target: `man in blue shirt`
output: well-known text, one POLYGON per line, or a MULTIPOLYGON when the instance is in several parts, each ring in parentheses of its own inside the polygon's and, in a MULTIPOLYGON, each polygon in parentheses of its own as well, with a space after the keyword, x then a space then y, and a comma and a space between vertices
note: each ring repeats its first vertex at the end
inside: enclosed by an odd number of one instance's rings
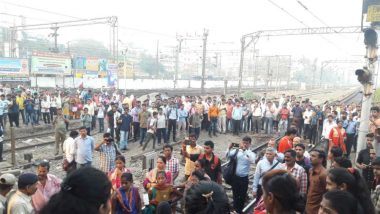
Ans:
POLYGON ((186 125, 187 127, 186 119, 188 116, 188 112, 184 109, 184 105, 182 104, 180 104, 180 109, 178 109, 178 125, 179 137, 183 139, 186 134, 186 125))
POLYGON ((229 149, 227 152, 227 157, 232 157, 236 154, 237 161, 235 174, 232 182, 233 200, 233 207, 237 213, 241 213, 244 206, 245 201, 247 197, 247 193, 249 180, 248 175, 249 175, 250 167, 255 161, 256 155, 250 149, 252 139, 247 136, 242 139, 242 141, 239 145, 239 148, 233 149, 232 150, 233 144, 229 144, 229 149))
POLYGON ((91 166, 92 162, 92 154, 95 146, 93 137, 87 135, 87 131, 86 127, 83 126, 79 128, 79 132, 80 136, 75 139, 75 144, 77 149, 76 152, 76 156, 75 161, 77 162, 77 166, 78 168, 91 166))
POLYGON ((346 146, 347 152, 346 156, 349 157, 350 155, 351 150, 355 143, 355 138, 357 130, 357 121, 353 121, 353 117, 352 114, 350 114, 346 125, 346 130, 347 138, 345 142, 346 146))
POLYGON ((173 100, 170 104, 170 106, 167 111, 168 126, 167 137, 167 142, 169 142, 170 138, 170 134, 172 130, 173 132, 173 136, 172 134, 173 142, 176 142, 176 134, 177 122, 179 118, 178 110, 173 100))

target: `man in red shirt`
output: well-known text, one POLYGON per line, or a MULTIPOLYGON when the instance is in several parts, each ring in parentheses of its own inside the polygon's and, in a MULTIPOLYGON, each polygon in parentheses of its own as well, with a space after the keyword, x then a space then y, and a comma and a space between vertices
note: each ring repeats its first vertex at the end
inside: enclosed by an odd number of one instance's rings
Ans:
POLYGON ((288 119, 290 111, 289 110, 286 103, 284 103, 279 111, 280 119, 278 126, 278 130, 282 136, 286 132, 288 125, 288 119))
POLYGON ((287 130, 284 137, 280 140, 278 147, 278 152, 283 153, 287 150, 293 148, 293 139, 296 135, 297 134, 297 130, 293 128, 291 128, 287 130))

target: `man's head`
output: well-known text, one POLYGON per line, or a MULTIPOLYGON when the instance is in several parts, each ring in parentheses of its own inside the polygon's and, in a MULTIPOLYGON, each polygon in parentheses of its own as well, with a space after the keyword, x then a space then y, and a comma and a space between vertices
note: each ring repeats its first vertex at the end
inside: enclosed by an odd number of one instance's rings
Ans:
POLYGON ((29 196, 33 195, 37 190, 37 188, 38 176, 32 173, 24 173, 19 176, 18 183, 18 190, 29 196))
POLYGON ((293 166, 295 164, 296 158, 296 151, 295 151, 291 149, 284 152, 284 159, 285 163, 289 166, 293 166))
POLYGON ((266 147, 265 155, 266 159, 270 162, 271 162, 273 161, 276 154, 276 150, 274 148, 268 147, 267 149, 266 147))
POLYGON ((86 106, 84 109, 84 114, 88 114, 88 108, 86 106))
POLYGON ((205 141, 204 146, 203 145, 205 153, 207 154, 211 154, 213 151, 214 147, 214 143, 211 141, 205 141))
POLYGON ((7 193, 11 191, 13 187, 16 182, 16 178, 13 174, 7 173, 6 173, 0 176, 0 194, 3 194, 1 195, 6 196, 7 193))
POLYGON ((366 142, 367 148, 373 148, 374 134, 372 133, 368 133, 366 136, 366 142))
POLYGON ((38 179, 41 181, 48 179, 47 178, 48 173, 50 169, 50 165, 48 161, 46 160, 43 161, 38 164, 37 171, 38 179))
POLYGON ((371 107, 370 112, 371 110, 371 116, 374 118, 378 118, 379 116, 380 108, 377 106, 373 106, 375 107, 371 107))
POLYGON ((268 142, 268 147, 275 148, 276 146, 276 142, 274 138, 271 138, 268 142))
POLYGON ((3 94, 1 94, 0 97, 1 100, 5 100, 5 95, 3 94))
POLYGON ((241 147, 241 148, 246 150, 250 148, 252 140, 249 136, 245 136, 242 140, 240 147, 241 147))
POLYGON ((296 144, 294 148, 295 148, 295 150, 297 158, 303 158, 304 156, 305 150, 305 146, 303 144, 299 143, 300 144, 296 144))
POLYGON ((87 135, 87 131, 86 127, 83 126, 79 128, 79 133, 82 138, 86 137, 87 135))
POLYGON ((310 158, 312 166, 317 167, 315 166, 320 166, 325 165, 326 157, 326 155, 324 151, 318 150, 314 150, 310 152, 310 158))
POLYGON ((144 102, 142 105, 142 110, 145 111, 147 110, 147 106, 144 102))
POLYGON ((288 138, 292 140, 296 135, 297 134, 297 130, 293 128, 289 128, 286 132, 285 135, 289 137, 288 138))
POLYGON ((103 135, 103 139, 106 143, 107 144, 111 144, 109 143, 113 142, 113 140, 110 133, 106 132, 108 133, 104 133, 103 135))
POLYGON ((167 144, 166 143, 163 147, 163 152, 165 157, 167 158, 171 157, 173 151, 173 147, 171 145, 167 144))
POLYGON ((190 145, 194 147, 196 145, 196 141, 197 139, 195 134, 193 133, 192 133, 189 135, 190 145))
POLYGON ((329 114, 327 119, 329 120, 327 121, 331 123, 332 122, 334 117, 332 117, 334 116, 330 114, 330 116, 329 114))
POLYGON ((156 118, 157 118, 158 113, 156 112, 157 111, 153 112, 153 117, 156 118))

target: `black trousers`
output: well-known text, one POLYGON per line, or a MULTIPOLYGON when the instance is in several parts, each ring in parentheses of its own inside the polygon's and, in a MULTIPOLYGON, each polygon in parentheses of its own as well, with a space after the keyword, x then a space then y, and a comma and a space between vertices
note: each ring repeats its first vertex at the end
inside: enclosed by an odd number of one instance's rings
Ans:
POLYGON ((345 142, 347 151, 347 157, 349 157, 350 156, 351 150, 355 142, 355 134, 347 134, 347 138, 345 142))
POLYGON ((139 134, 140 123, 138 122, 133 122, 133 137, 135 141, 137 141, 139 134))
POLYGON ((311 125, 310 131, 309 134, 310 143, 314 145, 315 145, 317 137, 317 125, 311 125))
POLYGON ((248 184, 249 182, 248 176, 244 177, 240 177, 235 175, 233 181, 232 185, 233 197, 233 207, 237 213, 241 214, 244 207, 245 201, 247 197, 248 184))
POLYGON ((176 135, 176 122, 175 118, 173 121, 173 119, 169 119, 168 122, 168 127, 167 138, 167 142, 169 142, 170 137, 170 133, 172 129, 173 131, 173 141, 175 141, 176 135))
POLYGON ((25 116, 25 109, 21 110, 19 110, 19 114, 21 114, 24 125, 26 123, 25 116))
POLYGON ((4 160, 3 159, 2 155, 3 153, 3 142, 4 141, 0 142, 0 161, 4 160))
POLYGON ((50 119, 49 112, 44 112, 43 115, 43 119, 45 124, 50 124, 50 119))
POLYGON ((241 120, 234 120, 233 118, 233 134, 234 134, 238 135, 239 133, 241 120))
POLYGON ((17 112, 11 112, 13 113, 8 113, 8 115, 10 123, 10 127, 13 127, 13 123, 15 123, 16 127, 19 127, 19 113, 17 112))

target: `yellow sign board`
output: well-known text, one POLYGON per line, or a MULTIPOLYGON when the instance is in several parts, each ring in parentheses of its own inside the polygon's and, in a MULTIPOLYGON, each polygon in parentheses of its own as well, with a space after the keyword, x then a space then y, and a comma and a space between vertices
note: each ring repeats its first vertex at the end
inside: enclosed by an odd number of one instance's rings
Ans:
POLYGON ((380 5, 371 5, 368 7, 367 18, 367 22, 380 22, 380 5))

